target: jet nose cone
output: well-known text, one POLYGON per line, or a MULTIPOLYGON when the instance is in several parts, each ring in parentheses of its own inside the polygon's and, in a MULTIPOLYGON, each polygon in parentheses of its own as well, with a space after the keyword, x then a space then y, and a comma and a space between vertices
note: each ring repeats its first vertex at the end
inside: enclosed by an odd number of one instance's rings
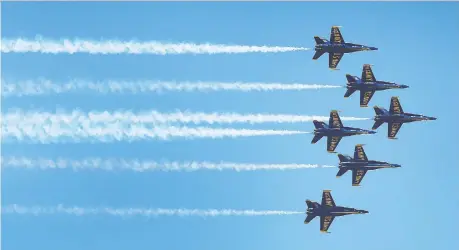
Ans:
POLYGON ((400 85, 400 88, 405 89, 405 88, 409 88, 409 86, 407 85, 400 85))
POLYGON ((374 47, 368 47, 369 50, 378 50, 378 48, 374 47))
POLYGON ((429 120, 437 120, 437 118, 433 117, 429 117, 429 120))
POLYGON ((393 164, 393 167, 396 168, 400 168, 402 166, 398 164, 393 164))
POLYGON ((368 134, 376 134, 378 132, 374 131, 367 131, 368 134))
POLYGON ((368 211, 364 210, 360 210, 359 213, 364 214, 370 213, 368 211))

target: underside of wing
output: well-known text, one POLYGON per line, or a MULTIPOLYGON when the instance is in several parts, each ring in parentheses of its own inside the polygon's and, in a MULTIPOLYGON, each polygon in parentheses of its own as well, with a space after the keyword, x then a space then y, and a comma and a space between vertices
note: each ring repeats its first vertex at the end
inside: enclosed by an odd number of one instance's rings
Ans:
POLYGON ((369 64, 365 64, 363 67, 362 74, 362 80, 365 82, 375 82, 376 80, 370 65, 369 64))
POLYGON ((342 128, 343 126, 343 124, 339 116, 338 111, 334 110, 333 109, 330 113, 329 120, 329 127, 332 128, 342 128))
POLYGON ((334 207, 336 206, 332 196, 330 190, 324 190, 323 193, 322 197, 322 201, 321 205, 323 206, 334 207))
POLYGON ((369 102, 374 94, 375 93, 374 89, 373 91, 360 91, 360 106, 363 107, 367 107, 369 102))
POLYGON ((391 99, 390 108, 389 112, 392 114, 403 114, 404 112, 401 105, 399 100, 398 97, 392 97, 391 99))
POLYGON ((365 175, 367 171, 368 170, 359 169, 357 170, 353 170, 352 183, 353 186, 359 186, 365 175))
POLYGON ((342 138, 343 137, 335 136, 328 136, 327 139, 327 151, 330 152, 334 152, 339 143, 342 138))
POLYGON ((330 52, 329 55, 329 68, 332 69, 336 69, 336 68, 338 65, 344 54, 342 53, 330 52))
POLYGON ((323 232, 327 232, 331 225, 335 217, 333 216, 321 216, 320 219, 320 231, 323 232))
POLYGON ((334 26, 331 28, 330 41, 330 42, 335 43, 345 43, 345 42, 339 28, 340 27, 334 26))
POLYGON ((362 145, 361 146, 360 144, 355 146, 354 158, 355 160, 368 161, 368 159, 362 145))
POLYGON ((388 138, 393 139, 395 139, 397 134, 399 131, 402 125, 402 123, 398 122, 389 122, 388 125, 388 138))

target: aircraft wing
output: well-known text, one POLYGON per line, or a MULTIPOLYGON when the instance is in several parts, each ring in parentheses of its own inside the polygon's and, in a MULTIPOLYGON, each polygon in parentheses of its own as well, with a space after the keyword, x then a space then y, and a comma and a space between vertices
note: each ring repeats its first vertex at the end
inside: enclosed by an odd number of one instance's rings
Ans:
POLYGON ((330 42, 335 43, 345 43, 345 42, 339 28, 340 27, 334 26, 331 29, 330 38, 330 42))
POLYGON ((334 207, 336 206, 332 196, 330 190, 324 190, 323 193, 322 197, 322 201, 321 205, 323 206, 334 207))
POLYGON ((329 127, 332 128, 342 128, 343 126, 342 122, 339 116, 338 111, 334 110, 333 109, 330 113, 329 120, 329 127))
POLYGON ((360 106, 363 107, 367 107, 368 104, 375 92, 374 90, 370 91, 360 91, 360 106))
POLYGON ((365 64, 363 67, 362 74, 362 78, 361 76, 362 81, 367 82, 375 82, 376 80, 371 68, 372 67, 368 64, 365 64))
POLYGON ((320 231, 325 233, 326 232, 327 232, 333 221, 335 217, 336 216, 321 216, 320 219, 320 231))
POLYGON ((327 151, 330 152, 334 152, 339 143, 342 138, 343 137, 337 136, 328 136, 327 139, 327 151))
POLYGON ((360 144, 359 144, 355 146, 354 159, 357 160, 368 161, 368 159, 362 145, 360 144))
POLYGON ((392 114, 403 114, 404 112, 400 103, 398 97, 392 97, 391 99, 390 108, 389 112, 392 114))
POLYGON ((355 186, 359 186, 365 175, 367 171, 368 170, 359 169, 357 170, 353 170, 352 173, 352 185, 355 186))
POLYGON ((393 139, 395 139, 395 137, 400 129, 403 123, 397 122, 388 122, 388 138, 393 139))
POLYGON ((329 68, 332 69, 336 69, 336 68, 338 65, 344 54, 342 53, 330 52, 329 55, 329 68))

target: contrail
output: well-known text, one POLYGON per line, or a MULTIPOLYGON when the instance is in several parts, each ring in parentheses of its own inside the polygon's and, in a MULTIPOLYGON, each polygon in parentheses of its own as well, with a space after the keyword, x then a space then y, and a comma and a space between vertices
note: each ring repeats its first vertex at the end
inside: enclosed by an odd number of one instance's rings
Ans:
MULTIPOLYGON (((154 110, 135 113, 131 111, 100 112, 94 111, 86 113, 79 110, 74 110, 71 112, 60 111, 56 113, 42 112, 25 112, 21 110, 14 110, 16 111, 6 113, 3 117, 3 123, 11 124, 15 124, 19 123, 24 124, 49 123, 72 124, 78 122, 88 124, 111 123, 148 124, 177 123, 186 123, 199 124, 203 123, 212 124, 222 124, 245 123, 255 124, 260 123, 291 123, 310 122, 314 120, 325 121, 329 120, 329 116, 314 116, 286 114, 264 114, 260 113, 256 114, 222 113, 207 113, 199 112, 195 113, 187 111, 178 111, 171 113, 161 113, 154 110)), ((355 121, 368 120, 371 118, 345 117, 341 117, 341 120, 348 121, 355 121)))
POLYGON ((305 84, 295 83, 288 84, 286 83, 271 83, 249 82, 183 82, 161 81, 151 81, 147 80, 141 81, 118 81, 114 80, 98 81, 91 81, 76 79, 65 82, 55 82, 45 79, 18 81, 9 81, 2 79, 2 95, 6 97, 17 96, 17 97, 26 96, 32 96, 58 94, 69 93, 81 91, 92 91, 101 94, 117 93, 122 94, 155 93, 161 93, 169 91, 184 92, 195 92, 232 91, 246 92, 255 91, 293 91, 312 90, 336 88, 342 88, 342 86, 336 85, 305 84))
POLYGON ((136 172, 163 171, 167 172, 172 171, 185 171, 189 172, 201 170, 214 170, 218 171, 231 170, 239 172, 244 171, 271 170, 290 170, 316 168, 332 168, 337 166, 320 165, 316 164, 259 164, 243 163, 221 162, 217 163, 207 162, 170 162, 166 161, 162 162, 158 162, 146 160, 136 160, 116 159, 88 158, 80 160, 75 160, 62 158, 52 159, 36 158, 14 157, 3 157, 2 162, 2 168, 14 168, 37 169, 45 170, 54 169, 71 169, 75 171, 86 170, 99 170, 110 171, 127 170, 136 172))
POLYGON ((200 209, 175 209, 153 208, 113 208, 109 207, 95 208, 86 208, 73 206, 69 207, 60 204, 56 206, 45 207, 39 206, 33 206, 29 207, 13 204, 2 207, 2 214, 36 215, 34 216, 45 215, 63 214, 79 216, 90 215, 108 215, 120 217, 128 217, 141 216, 146 217, 171 216, 193 216, 206 217, 229 216, 257 216, 280 215, 290 215, 303 214, 305 212, 276 210, 245 210, 223 209, 220 210, 216 209, 208 209, 204 210, 200 209))
POLYGON ((54 143, 77 142, 87 141, 92 142, 103 142, 107 143, 117 141, 127 141, 129 142, 148 139, 169 140, 178 137, 184 137, 185 139, 206 138, 212 138, 214 139, 228 137, 232 138, 239 137, 279 135, 285 135, 306 134, 310 132, 283 130, 259 130, 198 127, 194 128, 169 126, 156 126, 132 125, 126 126, 118 123, 106 124, 99 126, 84 123, 76 124, 43 123, 25 124, 14 124, 2 123, 2 139, 5 141, 26 141, 42 143, 54 143))
POLYGON ((137 41, 101 40, 101 41, 77 39, 65 39, 55 40, 44 38, 38 36, 34 39, 20 38, 13 39, 9 38, 2 39, 1 49, 3 53, 36 53, 57 54, 62 53, 71 54, 78 53, 101 54, 153 54, 157 55, 178 54, 218 54, 223 53, 227 54, 246 53, 271 53, 281 52, 304 51, 310 48, 298 47, 262 46, 228 45, 218 44, 170 43, 166 43, 158 41, 149 41, 143 42, 137 41))

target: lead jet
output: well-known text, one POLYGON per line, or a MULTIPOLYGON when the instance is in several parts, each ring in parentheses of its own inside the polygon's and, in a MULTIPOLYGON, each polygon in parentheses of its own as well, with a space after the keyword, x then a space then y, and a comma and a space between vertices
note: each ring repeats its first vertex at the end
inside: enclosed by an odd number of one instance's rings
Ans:
POLYGON ((400 103, 398 97, 392 97, 391 100, 390 107, 389 111, 381 107, 375 106, 374 105, 374 109, 376 114, 374 118, 375 123, 371 129, 375 130, 384 123, 388 122, 388 139, 398 139, 395 137, 403 124, 404 123, 408 123, 412 122, 421 121, 435 120, 438 118, 416 114, 406 113, 404 112, 400 103))
POLYGON ((369 170, 374 170, 384 168, 398 168, 402 166, 398 164, 393 164, 386 162, 381 161, 369 160, 368 159, 363 148, 363 145, 359 144, 355 146, 354 156, 354 160, 352 157, 346 155, 338 154, 338 157, 340 161, 339 166, 339 170, 336 176, 338 178, 345 174, 348 170, 352 170, 352 186, 359 186, 365 175, 369 170))
POLYGON ((344 127, 338 114, 339 111, 333 110, 330 112, 329 125, 327 125, 323 122, 315 120, 313 121, 315 128, 314 133, 314 137, 310 143, 314 144, 319 141, 323 136, 327 136, 327 152, 334 152, 340 141, 343 137, 356 135, 367 134, 374 134, 377 132, 358 128, 348 127, 344 127))
POLYGON ((312 59, 316 60, 321 57, 325 53, 329 53, 329 68, 332 69, 336 69, 336 68, 344 54, 345 53, 351 53, 361 51, 366 51, 379 50, 375 47, 371 47, 363 45, 351 43, 346 43, 343 38, 340 31, 339 26, 332 26, 331 31, 330 37, 330 41, 327 40, 318 36, 314 37, 316 43, 315 48, 316 52, 312 59))
POLYGON ((360 107, 366 107, 376 91, 380 91, 390 89, 404 89, 410 87, 406 85, 401 85, 391 82, 384 81, 380 81, 376 80, 371 67, 369 64, 364 64, 362 71, 361 79, 356 76, 353 76, 349 74, 346 74, 347 82, 347 90, 344 96, 346 98, 352 95, 355 91, 360 90, 360 107))
POLYGON ((321 204, 314 202, 310 200, 305 200, 308 207, 306 212, 307 216, 303 224, 307 224, 311 221, 317 216, 320 216, 320 231, 324 233, 329 233, 328 230, 332 223, 335 217, 339 216, 343 216, 353 214, 365 214, 370 212, 364 210, 360 210, 353 208, 338 206, 336 206, 331 194, 331 190, 324 190, 322 196, 322 202, 321 204))

